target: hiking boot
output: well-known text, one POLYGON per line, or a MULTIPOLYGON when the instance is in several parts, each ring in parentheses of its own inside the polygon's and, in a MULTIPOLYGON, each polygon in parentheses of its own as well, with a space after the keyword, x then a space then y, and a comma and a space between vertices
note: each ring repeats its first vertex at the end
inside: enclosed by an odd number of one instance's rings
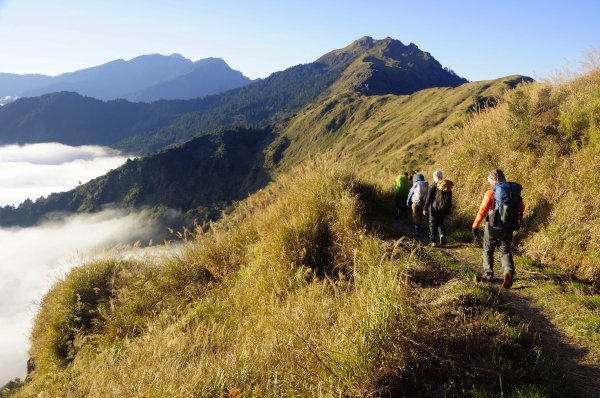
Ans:
POLYGON ((444 235, 440 235, 440 245, 446 245, 447 241, 446 236, 444 235))
POLYGON ((504 273, 503 288, 508 289, 513 285, 513 272, 509 271, 504 273))
POLYGON ((481 279, 483 282, 492 283, 493 281, 493 275, 487 274, 483 274, 485 275, 482 275, 481 279))

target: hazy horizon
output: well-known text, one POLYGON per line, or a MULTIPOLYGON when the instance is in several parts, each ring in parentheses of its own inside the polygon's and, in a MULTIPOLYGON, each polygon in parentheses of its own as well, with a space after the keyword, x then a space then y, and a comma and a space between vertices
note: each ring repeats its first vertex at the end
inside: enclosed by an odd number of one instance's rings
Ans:
POLYGON ((459 3, 408 3, 380 0, 368 4, 353 0, 342 4, 317 2, 313 0, 297 4, 263 1, 248 3, 239 1, 206 4, 183 0, 159 1, 139 7, 139 3, 132 0, 83 3, 72 0, 60 0, 50 3, 37 0, 5 0, 0 5, 0 35, 12 38, 0 44, 3 72, 20 74, 39 73, 52 76, 101 64, 117 59, 130 59, 143 54, 167 54, 178 53, 195 60, 210 57, 221 57, 234 69, 253 79, 263 78, 292 66, 313 61, 329 51, 343 47, 364 35, 379 39, 389 36, 408 44, 412 42, 430 53, 444 65, 470 80, 485 80, 513 74, 527 75, 537 79, 546 77, 567 63, 577 64, 585 50, 600 48, 600 31, 594 18, 600 11, 600 3, 589 0, 581 0, 562 7, 543 7, 513 0, 499 4, 483 4, 470 0, 459 3), (312 28, 306 29, 310 19, 312 28))

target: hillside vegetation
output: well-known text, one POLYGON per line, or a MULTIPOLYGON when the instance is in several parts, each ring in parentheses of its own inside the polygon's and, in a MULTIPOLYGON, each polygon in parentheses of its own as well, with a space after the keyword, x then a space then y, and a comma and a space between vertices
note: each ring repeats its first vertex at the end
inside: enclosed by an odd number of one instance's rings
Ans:
MULTIPOLYGON (((308 64, 297 65, 246 86, 219 94, 191 100, 158 101, 150 104, 132 103, 123 100, 103 102, 68 92, 55 93, 36 98, 23 98, 0 108, 0 143, 26 143, 54 141, 72 145, 91 144, 107 145, 135 153, 151 153, 174 144, 182 143, 200 135, 220 129, 242 126, 249 127, 264 127, 285 117, 289 117, 311 103, 338 93, 358 92, 365 94, 410 93, 421 89, 438 86, 456 87, 467 81, 445 69, 430 55, 413 44, 406 46, 399 41, 388 38, 381 40, 364 37, 339 50, 335 50, 308 64)), ((191 83, 187 79, 183 84, 188 87, 191 83)))
POLYGON ((525 254, 541 263, 554 265, 566 272, 600 284, 600 177, 598 170, 600 155, 600 69, 596 69, 572 81, 558 84, 536 83, 522 85, 504 95, 497 107, 485 111, 454 132, 450 139, 451 143, 436 162, 454 180, 459 213, 463 218, 465 228, 474 217, 487 185, 485 179, 489 171, 496 166, 502 168, 509 180, 517 181, 524 186, 523 195, 527 206, 523 231, 519 232, 520 248, 525 254))
POLYGON ((324 154, 352 168, 359 175, 382 186, 388 186, 394 176, 403 171, 414 173, 423 172, 429 180, 433 170, 440 167, 455 184, 455 227, 468 231, 487 188, 486 177, 492 168, 501 167, 510 180, 523 184, 526 210, 524 227, 516 237, 522 253, 541 264, 557 266, 569 275, 579 277, 598 285, 600 276, 600 200, 596 194, 600 189, 600 178, 596 171, 600 154, 600 69, 596 69, 574 80, 560 83, 538 83, 522 76, 513 76, 493 81, 468 83, 456 88, 435 88, 420 91, 409 96, 364 96, 356 95, 336 96, 310 106, 283 125, 282 132, 290 140, 281 163, 283 171, 314 153, 324 154))
POLYGON ((270 173, 278 158, 278 142, 274 142, 275 134, 267 130, 256 130, 239 129, 215 133, 194 139, 181 146, 162 151, 152 156, 127 161, 124 165, 70 191, 50 194, 35 201, 27 200, 17 207, 7 206, 0 208, 0 226, 29 226, 37 224, 53 213, 65 214, 94 212, 110 206, 129 209, 156 208, 170 208, 189 215, 181 221, 191 223, 194 218, 200 223, 218 218, 221 211, 234 201, 245 198, 251 193, 265 186, 271 179, 270 173))
POLYGON ((326 154, 340 162, 350 164, 358 175, 370 178, 376 177, 390 179, 401 170, 416 171, 436 161, 437 153, 444 150, 449 141, 449 131, 460 127, 473 114, 486 107, 493 106, 503 92, 532 79, 522 76, 510 76, 500 79, 468 83, 455 88, 441 87, 422 90, 410 95, 367 96, 355 94, 340 94, 308 106, 294 117, 278 126, 282 136, 288 138, 289 144, 282 157, 281 170, 287 170, 291 166, 301 163, 310 155, 326 154))
POLYGON ((148 258, 138 261, 106 258, 83 264, 57 283, 44 298, 33 329, 31 353, 35 367, 27 383, 15 396, 167 396, 171 397, 212 396, 497 396, 503 392, 515 396, 568 391, 540 353, 525 325, 504 312, 493 290, 473 282, 471 273, 406 240, 387 241, 367 230, 365 223, 368 208, 376 208, 387 200, 375 188, 330 164, 319 162, 294 171, 293 177, 281 177, 267 189, 252 196, 207 233, 200 233, 168 258, 148 258))
POLYGON ((208 134, 150 156, 134 160, 105 175, 67 192, 52 194, 45 198, 24 202, 16 208, 8 206, 0 209, 0 226, 28 226, 37 223, 53 211, 66 213, 97 211, 108 205, 132 208, 165 206, 195 216, 199 223, 218 217, 221 211, 234 200, 239 200, 265 185, 273 174, 282 173, 318 154, 326 154, 339 162, 358 163, 357 174, 365 177, 382 176, 388 177, 398 172, 398 165, 411 170, 434 162, 433 154, 443 146, 449 130, 458 126, 476 109, 493 104, 503 91, 530 79, 520 76, 512 76, 501 79, 463 84, 456 88, 434 88, 403 96, 366 96, 354 93, 336 95, 306 107, 294 117, 260 130, 240 128, 208 134))

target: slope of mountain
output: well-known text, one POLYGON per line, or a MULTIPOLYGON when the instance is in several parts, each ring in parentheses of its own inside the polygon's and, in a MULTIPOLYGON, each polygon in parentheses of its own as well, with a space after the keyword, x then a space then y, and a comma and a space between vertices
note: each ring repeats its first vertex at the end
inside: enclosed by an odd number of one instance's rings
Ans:
POLYGON ((421 52, 415 45, 405 46, 399 41, 391 39, 377 40, 365 36, 342 49, 332 51, 310 64, 296 66, 274 74, 263 80, 242 88, 206 98, 198 102, 198 109, 177 119, 172 125, 153 134, 130 138, 122 143, 122 147, 129 150, 143 149, 149 151, 189 138, 195 134, 221 127, 229 127, 237 125, 259 125, 278 120, 296 112, 308 104, 331 95, 350 91, 365 94, 408 93, 435 86, 446 86, 455 87, 467 81, 444 69, 438 62, 426 53, 421 52))
MULTIPOLYGON (((445 70, 429 55, 418 50, 415 45, 405 46, 399 41, 390 39, 378 40, 363 37, 345 48, 328 53, 313 63, 295 66, 244 87, 199 99, 174 102, 160 101, 161 105, 173 110, 180 109, 180 116, 170 123, 145 123, 147 129, 143 131, 122 130, 120 134, 122 141, 109 144, 134 152, 150 152, 220 128, 242 125, 249 126, 262 126, 293 114, 308 104, 331 95, 351 91, 365 94, 408 93, 434 85, 455 86, 462 84, 464 80, 445 70), (409 76, 419 81, 410 83, 409 76), (432 75, 427 80, 424 75, 432 75)), ((43 108, 28 109, 24 106, 19 109, 22 114, 8 117, 20 122, 12 125, 9 132, 4 126, 4 110, 0 114, 0 141, 9 142, 5 135, 18 136, 23 143, 44 141, 42 134, 31 135, 35 128, 27 115, 34 113, 36 122, 56 118, 43 108)), ((72 126, 67 110, 63 110, 60 123, 63 134, 93 137, 94 131, 82 131, 80 126, 72 126)), ((89 118, 101 119, 103 115, 89 114, 89 118)), ((99 124, 92 127, 101 130, 103 125, 99 124)))
POLYGON ((0 209, 0 226, 27 226, 35 224, 51 213, 73 213, 97 211, 106 206, 113 206, 135 208, 163 206, 184 211, 202 212, 199 216, 205 220, 214 216, 233 200, 241 199, 265 185, 270 179, 269 167, 273 165, 273 156, 266 150, 275 138, 274 134, 266 130, 253 130, 239 129, 204 136, 190 141, 184 145, 167 150, 146 158, 130 160, 124 165, 100 177, 67 192, 53 194, 35 201, 28 200, 16 208, 8 206, 0 209))
POLYGON ((268 133, 264 130, 229 132, 217 135, 206 135, 155 155, 130 162, 121 168, 67 193, 49 195, 47 199, 24 203, 16 209, 8 207, 0 211, 0 225, 30 225, 52 211, 70 212, 93 211, 111 203, 134 207, 151 206, 168 206, 185 212, 200 207, 210 208, 216 203, 242 199, 261 184, 239 183, 259 170, 264 179, 255 180, 264 183, 267 178, 266 169, 281 172, 287 171, 317 154, 325 154, 336 158, 339 162, 361 165, 356 171, 358 175, 396 174, 398 167, 425 167, 433 161, 431 154, 443 145, 444 135, 462 122, 478 101, 498 97, 504 91, 527 79, 520 76, 513 76, 502 79, 464 84, 456 88, 438 88, 422 90, 409 96, 366 96, 359 94, 341 94, 308 106, 294 117, 276 124, 275 133, 268 133), (217 179, 210 177, 210 168, 203 165, 222 151, 215 143, 225 141, 226 162, 240 163, 232 167, 224 163, 209 163, 211 167, 224 169, 217 179), (247 142, 253 142, 256 159, 248 164, 247 142), (240 140, 241 150, 234 140, 240 140))
POLYGON ((124 97, 129 100, 139 102, 150 102, 163 99, 191 99, 219 93, 247 85, 252 81, 238 71, 231 69, 221 58, 209 58, 195 62, 193 68, 190 72, 145 88, 124 97))
POLYGON ((410 397, 458 396, 571 396, 574 389, 561 378, 527 323, 517 318, 496 290, 474 280, 472 271, 438 251, 408 239, 389 240, 368 228, 365 207, 383 204, 385 195, 332 164, 316 162, 296 170, 295 174, 278 178, 275 183, 235 209, 231 215, 164 255, 135 258, 108 257, 91 259, 56 282, 42 300, 31 333, 31 370, 24 385, 13 397, 76 396, 95 398, 138 395, 155 397, 284 396, 410 397))
POLYGON ((286 170, 305 160, 306 154, 326 154, 342 162, 358 165, 356 172, 360 176, 393 175, 401 170, 418 171, 436 162, 437 156, 451 140, 450 133, 465 122, 471 114, 495 105, 504 92, 515 87, 520 83, 533 81, 527 77, 515 75, 493 80, 467 83, 455 88, 441 87, 422 90, 409 95, 368 96, 353 94, 336 95, 317 103, 311 104, 288 121, 279 124, 279 128, 290 143, 283 155, 282 168, 286 170))
POLYGON ((8 97, 18 97, 23 93, 32 90, 44 85, 50 84, 52 77, 38 74, 21 75, 8 73, 0 73, 0 99, 8 97))
POLYGON ((180 113, 192 110, 193 103, 182 101, 162 101, 151 104, 133 103, 123 100, 115 100, 106 102, 74 93, 63 92, 49 94, 39 97, 21 98, 0 108, 0 144, 48 142, 59 142, 70 145, 94 144, 105 145, 113 145, 127 136, 152 131, 170 124, 180 113))

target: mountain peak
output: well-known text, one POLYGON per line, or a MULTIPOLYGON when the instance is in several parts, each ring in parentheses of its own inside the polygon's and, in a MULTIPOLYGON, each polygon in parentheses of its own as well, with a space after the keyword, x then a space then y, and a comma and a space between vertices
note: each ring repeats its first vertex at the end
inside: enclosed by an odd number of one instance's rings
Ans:
POLYGON ((332 90, 340 92, 354 91, 369 95, 398 94, 408 94, 426 88, 440 86, 446 86, 455 87, 466 82, 466 80, 443 68, 441 64, 427 52, 423 51, 413 43, 406 45, 399 40, 389 37, 379 40, 366 36, 360 38, 344 48, 330 52, 317 60, 332 68, 341 68, 345 69, 343 74, 332 90))
POLYGON ((200 59, 194 62, 195 66, 214 65, 221 65, 229 67, 225 60, 221 58, 215 57, 210 57, 208 58, 200 59))

